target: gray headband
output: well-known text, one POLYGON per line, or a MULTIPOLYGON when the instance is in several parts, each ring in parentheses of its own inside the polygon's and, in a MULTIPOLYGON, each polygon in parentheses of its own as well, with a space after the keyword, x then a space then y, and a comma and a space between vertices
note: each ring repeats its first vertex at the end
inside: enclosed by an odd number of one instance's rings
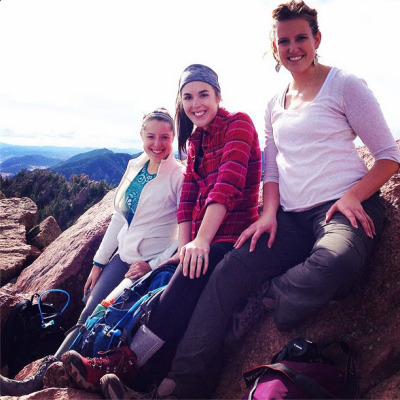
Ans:
POLYGON ((154 118, 160 118, 164 120, 168 121, 172 123, 173 126, 174 122, 171 116, 165 112, 159 111, 154 111, 150 113, 146 115, 145 114, 144 120, 148 120, 154 118))
POLYGON ((182 74, 180 79, 179 86, 180 91, 188 83, 195 81, 199 81, 204 82, 209 84, 215 88, 220 92, 220 88, 218 80, 218 75, 210 68, 204 65, 200 64, 192 64, 185 69, 182 74))

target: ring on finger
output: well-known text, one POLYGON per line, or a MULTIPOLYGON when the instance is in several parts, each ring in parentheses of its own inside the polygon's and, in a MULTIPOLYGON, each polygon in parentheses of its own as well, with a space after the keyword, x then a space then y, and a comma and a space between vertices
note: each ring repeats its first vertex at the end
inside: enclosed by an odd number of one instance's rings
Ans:
POLYGON ((198 258, 202 259, 203 261, 204 259, 204 255, 199 255, 198 258))

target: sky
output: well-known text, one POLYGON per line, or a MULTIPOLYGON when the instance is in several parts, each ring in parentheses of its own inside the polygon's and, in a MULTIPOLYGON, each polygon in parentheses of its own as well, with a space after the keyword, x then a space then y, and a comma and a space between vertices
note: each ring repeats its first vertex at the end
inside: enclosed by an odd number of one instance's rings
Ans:
MULTIPOLYGON (((166 107, 173 114, 179 78, 182 71, 192 63, 206 64, 218 72, 223 100, 222 105, 230 111, 245 111, 253 119, 263 147, 264 112, 268 100, 289 81, 289 74, 283 68, 277 75, 270 50, 269 34, 271 23, 271 12, 281 1, 267 0, 30 0, 0 0, 0 142, 21 145, 47 145, 103 148, 141 148, 139 132, 143 115, 157 107, 166 107)), ((400 122, 399 101, 400 81, 398 66, 400 0, 310 0, 306 3, 318 10, 322 42, 318 51, 321 63, 342 68, 365 79, 377 98, 395 138, 400 140, 400 122)))

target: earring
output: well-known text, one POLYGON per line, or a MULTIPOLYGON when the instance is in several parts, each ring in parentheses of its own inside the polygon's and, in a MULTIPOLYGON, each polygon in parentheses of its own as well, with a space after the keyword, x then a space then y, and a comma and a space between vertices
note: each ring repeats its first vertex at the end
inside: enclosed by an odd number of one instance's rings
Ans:
POLYGON ((281 67, 281 63, 278 61, 275 67, 275 71, 278 73, 280 71, 281 67))
POLYGON ((316 66, 318 63, 318 55, 316 50, 313 61, 313 65, 316 66))

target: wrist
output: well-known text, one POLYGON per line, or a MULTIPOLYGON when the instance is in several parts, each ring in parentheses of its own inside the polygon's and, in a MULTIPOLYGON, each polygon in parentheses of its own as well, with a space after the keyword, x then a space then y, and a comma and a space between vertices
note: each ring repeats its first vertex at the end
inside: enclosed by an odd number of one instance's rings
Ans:
POLYGON ((265 219, 276 218, 277 210, 277 209, 268 208, 270 209, 264 209, 260 216, 260 219, 265 219))
POLYGON ((350 201, 356 201, 361 203, 361 202, 365 200, 361 194, 362 193, 358 193, 356 189, 354 187, 352 188, 351 188, 346 192, 342 195, 342 199, 346 199, 350 201))
POLYGON ((102 270, 103 268, 104 270, 105 265, 97 262, 95 261, 93 261, 93 267, 97 267, 102 270))
POLYGON ((209 246, 211 244, 213 237, 210 237, 206 235, 202 234, 199 232, 200 233, 196 236, 195 241, 201 242, 208 245, 209 246))

